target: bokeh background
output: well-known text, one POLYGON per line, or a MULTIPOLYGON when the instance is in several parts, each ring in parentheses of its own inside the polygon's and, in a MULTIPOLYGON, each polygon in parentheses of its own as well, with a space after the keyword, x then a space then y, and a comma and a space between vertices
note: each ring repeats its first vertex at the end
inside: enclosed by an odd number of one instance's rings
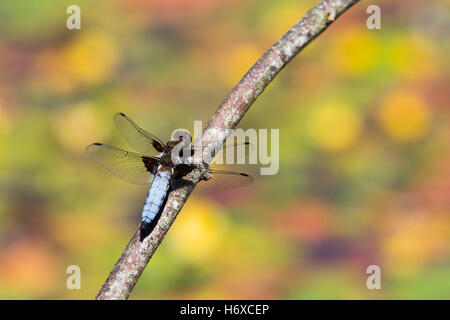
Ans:
MULTIPOLYGON (((382 11, 382 30, 366 29, 366 9, 372 2, 362 0, 301 53, 279 75, 241 121, 241 128, 280 128, 280 171, 275 176, 258 176, 257 168, 249 167, 257 182, 245 188, 212 194, 193 194, 135 287, 131 299, 314 299, 411 299, 450 298, 449 237, 450 179, 449 74, 448 1, 376 1, 382 11), (381 290, 366 289, 366 268, 373 264, 381 266, 381 290)), ((259 56, 318 1, 224 0, 148 0, 76 1, 81 8, 82 30, 66 30, 66 8, 75 1, 45 0, 21 0, 0 2, 0 299, 93 299, 138 224, 147 188, 122 182, 85 156, 84 147, 93 142, 103 142, 130 149, 119 135, 112 118, 115 112, 124 112, 148 130, 166 140, 175 128, 192 129, 194 119, 206 122, 229 91, 259 56), (66 289, 66 268, 73 264, 81 267, 81 290, 66 289)))

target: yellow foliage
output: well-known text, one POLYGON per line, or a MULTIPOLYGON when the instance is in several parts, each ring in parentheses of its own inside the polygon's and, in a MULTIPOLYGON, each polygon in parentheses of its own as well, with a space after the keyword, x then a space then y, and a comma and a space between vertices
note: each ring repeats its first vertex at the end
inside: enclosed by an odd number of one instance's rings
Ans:
POLYGON ((120 58, 118 46, 112 37, 106 33, 95 31, 83 32, 62 48, 48 50, 42 54, 38 61, 38 76, 43 78, 51 88, 59 92, 69 92, 81 86, 86 86, 97 85, 107 80, 115 74, 120 58))
POLYGON ((344 30, 334 39, 334 44, 330 45, 332 57, 331 58, 339 72, 347 76, 358 76, 370 71, 378 62, 380 55, 379 45, 373 32, 369 30, 360 27, 350 26, 348 30, 344 30))
POLYGON ((421 79, 435 75, 437 69, 434 54, 432 50, 432 44, 424 38, 414 38, 402 36, 395 39, 395 40, 388 48, 388 53, 386 58, 392 69, 399 74, 407 78, 414 80, 421 79))
POLYGON ((290 2, 286 3, 282 2, 277 2, 273 1, 271 6, 266 9, 262 17, 262 26, 266 28, 264 34, 268 39, 270 41, 274 41, 279 38, 293 26, 300 18, 304 14, 310 9, 308 4, 304 4, 296 2, 290 2))
POLYGON ((423 136, 428 126, 430 118, 430 114, 429 109, 425 102, 416 94, 412 92, 400 91, 388 95, 381 103, 379 111, 379 120, 381 126, 387 135, 395 141, 404 142, 414 141, 423 136))
POLYGON ((86 146, 95 141, 91 141, 94 139, 101 139, 101 137, 105 136, 105 127, 102 123, 101 117, 95 110, 95 106, 88 103, 80 103, 68 109, 65 109, 54 116, 53 121, 53 126, 57 136, 61 144, 69 149, 77 153, 81 153, 85 151, 86 146))
POLYGON ((309 133, 316 144, 327 151, 335 152, 345 150, 354 144, 357 140, 361 131, 361 120, 354 110, 347 106, 338 102, 332 101, 326 104, 319 106, 314 110, 309 123, 309 133))
POLYGON ((63 58, 68 75, 78 80, 82 83, 89 84, 97 84, 108 79, 114 72, 119 59, 118 48, 114 40, 108 34, 92 31, 83 34, 63 50, 63 58))
POLYGON ((59 214, 52 222, 53 236, 57 239, 60 244, 72 252, 81 252, 91 250, 108 242, 114 234, 114 230, 112 230, 111 225, 112 225, 104 216, 96 214, 82 212, 82 214, 69 213, 59 214))
POLYGON ((245 44, 235 47, 225 54, 227 55, 221 59, 224 60, 220 62, 221 67, 220 71, 223 79, 227 85, 234 86, 239 80, 258 59, 263 51, 258 49, 256 46, 249 44, 245 44))
POLYGON ((387 266, 391 272, 399 276, 413 276, 421 271, 424 265, 442 254, 447 247, 449 227, 448 222, 441 219, 427 218, 424 217, 420 218, 410 217, 408 222, 406 219, 399 220, 394 232, 383 239, 383 249, 387 266))
POLYGON ((4 286, 16 290, 21 290, 30 293, 35 293, 47 294, 58 285, 58 281, 62 281, 61 276, 64 272, 63 266, 61 266, 55 254, 47 244, 41 241, 23 239, 15 242, 9 246, 2 249, 0 256, 0 283, 4 286))
POLYGON ((218 208, 215 208, 209 203, 197 200, 189 202, 184 206, 183 211, 179 216, 171 229, 168 240, 172 249, 175 251, 175 255, 184 259, 192 263, 202 263, 209 253, 215 249, 222 237, 227 224, 224 217, 217 214, 218 208))

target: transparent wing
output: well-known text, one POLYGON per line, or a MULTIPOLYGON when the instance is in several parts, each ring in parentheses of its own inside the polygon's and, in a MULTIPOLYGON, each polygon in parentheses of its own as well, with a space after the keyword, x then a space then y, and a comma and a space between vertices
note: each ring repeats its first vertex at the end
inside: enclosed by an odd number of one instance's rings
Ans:
POLYGON ((153 175, 152 173, 157 165, 158 159, 144 156, 134 153, 128 152, 108 145, 97 143, 95 143, 88 146, 86 150, 86 154, 95 160, 101 165, 115 175, 127 182, 137 184, 150 184, 153 180, 153 175))
POLYGON ((141 128, 133 121, 124 114, 122 113, 117 113, 114 117, 115 122, 118 128, 122 135, 130 146, 135 150, 142 153, 147 154, 153 154, 155 149, 159 152, 163 152, 165 148, 165 144, 159 139, 155 136, 146 131, 141 128))
POLYGON ((203 181, 199 182, 196 187, 202 192, 209 192, 228 189, 242 187, 253 183, 253 178, 249 175, 245 173, 236 171, 218 170, 212 169, 209 171, 212 176, 211 180, 203 181))

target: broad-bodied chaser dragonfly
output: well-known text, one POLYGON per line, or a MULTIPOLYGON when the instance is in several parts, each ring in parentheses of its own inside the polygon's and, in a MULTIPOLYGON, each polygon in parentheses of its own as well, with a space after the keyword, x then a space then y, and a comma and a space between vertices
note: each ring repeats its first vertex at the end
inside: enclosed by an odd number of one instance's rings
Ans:
MULTIPOLYGON (((139 153, 128 152, 106 144, 94 143, 87 147, 86 153, 101 165, 115 175, 127 182, 137 184, 151 184, 142 212, 141 231, 146 230, 161 208, 174 181, 181 179, 193 170, 199 168, 198 164, 182 162, 175 163, 171 156, 175 147, 182 142, 181 138, 177 141, 168 141, 165 145, 160 139, 141 128, 123 113, 117 113, 114 118, 119 130, 129 145, 139 153), (158 155, 154 156, 155 150, 158 155)), ((214 170, 203 162, 202 166, 207 168, 206 174, 208 183, 220 184, 223 179, 226 187, 242 186, 253 182, 252 176, 244 173, 232 171, 214 170)), ((244 143, 240 145, 233 145, 233 149, 242 147, 248 149, 243 153, 248 153, 249 143, 244 143)), ((195 153, 193 147, 189 153, 195 153)))

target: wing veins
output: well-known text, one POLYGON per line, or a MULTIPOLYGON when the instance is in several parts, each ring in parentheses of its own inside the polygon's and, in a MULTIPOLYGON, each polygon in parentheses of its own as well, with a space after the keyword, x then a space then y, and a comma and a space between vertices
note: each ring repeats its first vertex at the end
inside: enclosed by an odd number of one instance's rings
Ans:
POLYGON ((156 164, 158 160, 157 158, 145 156, 138 154, 122 150, 108 145, 95 143, 88 146, 85 152, 102 166, 115 175, 128 182, 138 184, 147 184, 152 182, 153 178, 153 174, 148 169, 147 164, 144 160, 144 157, 152 161, 156 164))

